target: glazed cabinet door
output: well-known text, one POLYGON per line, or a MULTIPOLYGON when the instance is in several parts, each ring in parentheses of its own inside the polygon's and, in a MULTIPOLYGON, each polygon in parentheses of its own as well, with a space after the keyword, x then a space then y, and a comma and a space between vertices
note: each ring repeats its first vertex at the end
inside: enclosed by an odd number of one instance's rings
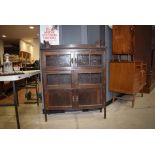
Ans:
POLYGON ((57 70, 66 69, 71 69, 71 68, 73 64, 73 53, 69 51, 57 52, 58 51, 53 51, 51 52, 45 52, 43 55, 43 65, 44 69, 49 70, 55 70, 59 69, 57 70))
POLYGON ((75 61, 74 67, 82 68, 95 67, 101 67, 103 63, 103 53, 104 55, 103 51, 91 50, 87 51, 83 51, 75 52, 74 61, 75 59, 74 63, 75 61))
POLYGON ((56 110, 71 109, 72 107, 72 88, 71 90, 72 84, 72 71, 51 71, 53 72, 48 71, 44 73, 44 80, 43 80, 45 87, 46 85, 45 94, 45 103, 46 109, 52 110, 56 110))
POLYGON ((44 73, 44 80, 45 78, 44 83, 46 87, 47 85, 47 88, 61 88, 59 87, 64 88, 71 88, 72 84, 72 82, 73 76, 72 71, 54 71, 50 72, 48 71, 44 73))
POLYGON ((84 87, 90 88, 95 87, 95 88, 99 86, 103 86, 101 85, 105 82, 104 81, 103 69, 95 69, 91 70, 90 68, 90 70, 86 69, 88 70, 82 69, 84 70, 76 70, 75 73, 75 77, 76 81, 75 79, 76 83, 75 84, 76 88, 86 88, 84 87))

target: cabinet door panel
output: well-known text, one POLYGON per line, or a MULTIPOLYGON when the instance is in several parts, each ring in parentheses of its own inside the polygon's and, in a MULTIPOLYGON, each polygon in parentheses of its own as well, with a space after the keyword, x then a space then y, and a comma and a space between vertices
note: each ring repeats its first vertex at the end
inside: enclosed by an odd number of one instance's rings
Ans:
POLYGON ((101 82, 101 73, 80 73, 78 74, 79 84, 100 84, 101 82))
POLYGON ((91 65, 94 66, 101 66, 103 62, 102 61, 102 54, 92 54, 91 57, 91 65))
POLYGON ((77 57, 77 66, 90 66, 90 59, 89 54, 78 54, 77 57))
POLYGON ((73 64, 73 53, 71 52, 45 52, 43 60, 43 65, 45 66, 46 70, 50 70, 63 69, 71 69, 71 68, 73 64))
POLYGON ((66 109, 71 109, 72 107, 72 92, 71 90, 53 89, 49 89, 47 94, 48 102, 47 101, 49 109, 57 110, 66 109))
POLYGON ((62 55, 63 54, 60 55, 46 56, 46 66, 50 66, 63 67, 70 67, 71 65, 71 60, 70 62, 71 58, 70 54, 66 54, 62 55))
POLYGON ((47 85, 61 85, 66 84, 70 85, 71 83, 71 74, 48 74, 47 77, 47 85))
POLYGON ((46 78, 45 76, 46 81, 44 81, 48 88, 49 87, 65 87, 63 86, 70 87, 71 89, 72 81, 72 72, 70 71, 54 71, 52 72, 46 72, 46 78))
POLYGON ((75 66, 78 67, 98 67, 102 66, 103 62, 103 52, 99 51, 90 51, 92 52, 84 51, 86 52, 81 53, 83 52, 79 52, 75 54, 75 66))
POLYGON ((76 82, 76 86, 89 86, 87 85, 96 86, 94 85, 98 86, 103 84, 102 83, 104 79, 102 71, 102 69, 97 69, 93 70, 77 70, 75 74, 76 74, 76 80, 77 78, 76 82))
POLYGON ((85 109, 89 108, 88 109, 95 106, 102 106, 103 103, 102 102, 101 95, 102 97, 102 89, 100 88, 94 89, 96 88, 87 88, 85 89, 78 89, 78 94, 77 92, 78 100, 78 104, 79 108, 87 108, 85 109))

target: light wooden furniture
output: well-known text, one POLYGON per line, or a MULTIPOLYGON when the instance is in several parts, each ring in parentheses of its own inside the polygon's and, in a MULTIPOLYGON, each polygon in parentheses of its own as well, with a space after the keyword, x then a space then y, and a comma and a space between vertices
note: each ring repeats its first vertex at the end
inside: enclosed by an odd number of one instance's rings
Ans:
MULTIPOLYGON (((146 84, 146 73, 147 65, 142 62, 135 61, 133 62, 126 62, 128 61, 123 62, 119 62, 115 61, 110 63, 110 91, 115 92, 129 94, 133 95, 132 103, 132 107, 134 107, 135 97, 136 93, 140 93, 139 92, 143 93, 143 89, 146 84)), ((115 96, 113 99, 114 102, 115 98, 115 96)))
POLYGON ((114 25, 112 31, 112 51, 113 57, 114 57, 121 61, 123 57, 128 56, 129 60, 134 61, 142 61, 147 64, 147 71, 146 84, 143 91, 149 93, 155 86, 155 57, 154 50, 152 50, 152 47, 155 48, 155 43, 152 39, 155 35, 155 29, 153 32, 152 30, 152 26, 150 25, 114 25), (153 43, 154 45, 151 44, 153 43))
POLYGON ((50 111, 67 110, 73 110, 96 109, 100 109, 101 112, 104 107, 104 118, 106 118, 105 94, 105 63, 104 59, 105 51, 104 47, 98 47, 94 45, 55 45, 50 48, 46 49, 46 48, 41 50, 42 77, 43 81, 44 99, 44 105, 45 119, 47 122, 47 113, 50 113, 50 111))
POLYGON ((19 57, 21 64, 22 62, 22 67, 26 65, 27 63, 31 63, 31 53, 23 51, 20 51, 19 53, 19 57))

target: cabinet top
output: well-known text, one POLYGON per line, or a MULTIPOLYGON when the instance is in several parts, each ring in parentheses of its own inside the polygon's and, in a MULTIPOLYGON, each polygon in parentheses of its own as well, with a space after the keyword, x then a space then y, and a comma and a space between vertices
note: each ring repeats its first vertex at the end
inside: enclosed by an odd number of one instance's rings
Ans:
POLYGON ((101 49, 105 50, 105 47, 101 45, 86 44, 75 44, 61 45, 46 45, 42 44, 40 47, 41 50, 46 50, 61 49, 101 49))

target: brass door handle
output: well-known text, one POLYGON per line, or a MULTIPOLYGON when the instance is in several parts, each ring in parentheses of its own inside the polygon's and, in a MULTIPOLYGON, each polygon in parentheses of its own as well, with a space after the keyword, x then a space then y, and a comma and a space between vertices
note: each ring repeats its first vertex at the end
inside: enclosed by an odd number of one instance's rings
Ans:
POLYGON ((75 96, 73 96, 72 99, 73 102, 75 102, 75 96))
POLYGON ((77 64, 77 59, 75 57, 75 64, 77 64))
POLYGON ((73 58, 71 58, 71 62, 73 65, 73 58))
POLYGON ((73 102, 78 102, 79 101, 79 97, 77 96, 73 96, 72 99, 73 102))
POLYGON ((77 95, 76 97, 76 102, 80 101, 79 100, 79 97, 77 95))

